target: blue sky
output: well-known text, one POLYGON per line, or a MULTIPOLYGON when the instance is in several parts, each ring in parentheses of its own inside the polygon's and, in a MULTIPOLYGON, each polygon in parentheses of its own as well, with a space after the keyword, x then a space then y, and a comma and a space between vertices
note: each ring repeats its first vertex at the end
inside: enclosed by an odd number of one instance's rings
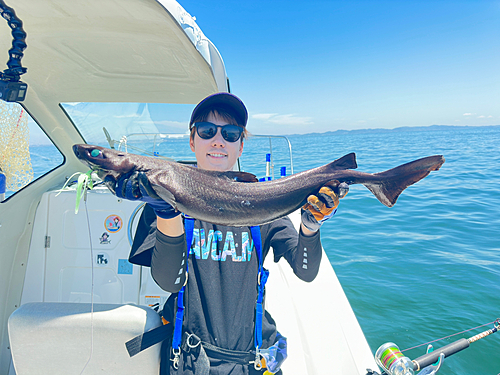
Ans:
POLYGON ((391 128, 403 126, 452 125, 500 125, 500 1, 280 1, 232 1, 180 0, 181 5, 193 16, 204 33, 218 48, 224 60, 233 92, 244 100, 250 113, 249 130, 255 133, 296 133, 321 132, 340 129, 391 128))

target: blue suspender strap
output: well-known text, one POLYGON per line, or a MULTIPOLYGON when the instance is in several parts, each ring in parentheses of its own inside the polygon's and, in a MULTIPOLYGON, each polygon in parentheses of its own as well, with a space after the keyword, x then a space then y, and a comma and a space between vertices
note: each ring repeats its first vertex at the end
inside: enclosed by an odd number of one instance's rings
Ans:
POLYGON ((263 262, 262 245, 260 227, 258 226, 252 226, 250 228, 254 245, 257 255, 259 263, 258 282, 258 293, 256 305, 255 330, 254 337, 254 345, 257 350, 262 346, 262 336, 263 306, 263 299, 265 287, 269 272, 263 268, 263 262))
MULTIPOLYGON (((175 321, 174 330, 172 341, 172 348, 179 352, 182 339, 182 330, 184 310, 184 294, 186 285, 184 285, 178 294, 177 301, 177 309, 175 321)), ((185 217, 184 225, 185 229, 186 237, 187 248, 186 265, 186 273, 188 270, 188 263, 189 253, 191 246, 193 237, 194 227, 194 219, 189 217, 185 217)))
MULTIPOLYGON (((252 238, 258 259, 259 264, 258 269, 258 294, 256 304, 256 314, 255 323, 254 342, 256 349, 256 354, 255 369, 262 369, 259 352, 259 349, 262 345, 262 340, 263 304, 263 300, 265 285, 270 272, 263 268, 262 242, 261 237, 260 227, 256 226, 250 227, 252 238)), ((178 368, 178 364, 180 355, 180 348, 182 341, 182 330, 184 310, 184 300, 185 284, 178 294, 177 307, 172 344, 174 358, 172 359, 174 368, 178 368)), ((187 260, 192 243, 194 228, 194 219, 186 216, 184 224, 186 236, 187 250, 187 260)), ((188 265, 186 263, 186 273, 188 269, 188 265)))

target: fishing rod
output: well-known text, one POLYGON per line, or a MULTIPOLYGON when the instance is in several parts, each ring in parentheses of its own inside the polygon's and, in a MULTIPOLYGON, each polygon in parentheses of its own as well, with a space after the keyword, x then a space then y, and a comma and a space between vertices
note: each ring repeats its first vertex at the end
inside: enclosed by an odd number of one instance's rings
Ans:
POLYGON ((414 375, 415 371, 419 371, 417 375, 433 375, 437 373, 441 367, 445 358, 457 353, 467 348, 473 343, 498 331, 500 327, 500 319, 493 321, 493 328, 487 330, 467 339, 463 338, 453 342, 436 350, 429 344, 427 348, 427 353, 413 360, 403 355, 397 345, 391 342, 384 344, 378 348, 375 354, 375 360, 379 367, 383 370, 381 374, 370 369, 367 370, 367 375, 414 375))

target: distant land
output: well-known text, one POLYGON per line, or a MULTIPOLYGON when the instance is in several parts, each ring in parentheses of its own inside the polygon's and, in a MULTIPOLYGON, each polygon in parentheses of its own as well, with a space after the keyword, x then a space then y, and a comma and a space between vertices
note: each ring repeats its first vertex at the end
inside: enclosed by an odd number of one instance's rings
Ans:
MULTIPOLYGON (((429 126, 411 126, 399 127, 391 129, 383 128, 370 128, 364 129, 342 130, 342 129, 333 131, 308 133, 309 134, 343 134, 356 133, 360 134, 365 133, 372 133, 395 132, 427 131, 454 130, 488 129, 493 129, 491 128, 499 129, 500 125, 473 126, 465 125, 462 126, 458 125, 431 125, 429 126)), ((302 135, 300 134, 293 134, 296 135, 302 135)))

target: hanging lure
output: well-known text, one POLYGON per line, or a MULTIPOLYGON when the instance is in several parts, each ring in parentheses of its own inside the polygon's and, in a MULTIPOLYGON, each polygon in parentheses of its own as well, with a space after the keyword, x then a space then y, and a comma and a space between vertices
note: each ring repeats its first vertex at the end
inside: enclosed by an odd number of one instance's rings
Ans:
POLYGON ((93 170, 90 170, 85 173, 80 172, 74 173, 71 177, 67 179, 66 183, 64 184, 62 188, 56 196, 58 196, 69 184, 73 178, 73 177, 78 176, 77 185, 76 197, 75 214, 77 214, 79 210, 80 202, 83 197, 86 202, 87 191, 92 190, 94 186, 92 176, 93 170))

